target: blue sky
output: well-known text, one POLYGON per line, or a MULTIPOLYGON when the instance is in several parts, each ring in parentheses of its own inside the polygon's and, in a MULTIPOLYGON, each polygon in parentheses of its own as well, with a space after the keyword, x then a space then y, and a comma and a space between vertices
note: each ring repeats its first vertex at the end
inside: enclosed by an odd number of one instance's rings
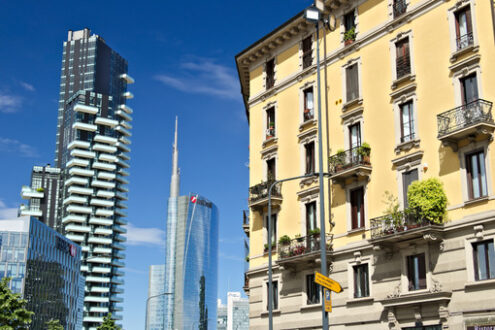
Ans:
POLYGON ((129 202, 129 231, 126 264, 123 325, 125 329, 143 329, 149 265, 164 263, 164 234, 171 163, 174 117, 179 115, 179 159, 181 171, 181 193, 198 192, 213 201, 220 210, 219 297, 225 301, 227 291, 242 291, 244 264, 242 221, 241 210, 247 208, 248 176, 248 126, 243 107, 234 59, 235 55, 312 3, 308 0, 244 1, 78 1, 0 1, 0 152, 0 219, 13 218, 21 201, 19 196, 21 185, 29 183, 31 166, 53 163, 55 144, 57 105, 63 42, 69 29, 77 30, 87 27, 102 37, 129 62, 129 72, 137 82, 129 88, 136 97, 128 103, 134 109, 129 202))

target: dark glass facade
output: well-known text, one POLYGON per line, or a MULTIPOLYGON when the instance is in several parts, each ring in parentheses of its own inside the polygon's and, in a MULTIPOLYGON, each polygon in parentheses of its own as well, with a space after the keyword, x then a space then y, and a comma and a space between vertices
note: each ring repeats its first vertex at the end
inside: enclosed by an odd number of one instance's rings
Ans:
POLYGON ((0 271, 0 277, 11 277, 11 287, 14 292, 21 293, 28 302, 27 309, 34 312, 31 329, 43 329, 46 322, 52 319, 58 319, 66 330, 82 329, 82 302, 81 297, 84 293, 84 279, 80 273, 81 250, 79 246, 34 218, 9 221, 0 221, 1 252, 0 271))

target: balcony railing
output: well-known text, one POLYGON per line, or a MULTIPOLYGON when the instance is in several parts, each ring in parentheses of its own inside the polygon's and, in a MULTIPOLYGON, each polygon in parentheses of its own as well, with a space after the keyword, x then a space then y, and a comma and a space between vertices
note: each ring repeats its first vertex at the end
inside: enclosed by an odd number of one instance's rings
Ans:
POLYGON ((407 4, 405 0, 398 0, 393 2, 393 12, 394 18, 396 18, 402 15, 406 12, 407 8, 407 4))
POLYGON ((367 153, 363 150, 361 146, 358 146, 336 154, 329 158, 330 173, 335 174, 353 167, 359 165, 370 165, 370 159, 369 150, 367 153))
POLYGON ((370 222, 370 227, 371 239, 381 238, 396 234, 410 231, 414 229, 428 226, 433 225, 431 222, 422 218, 418 215, 410 211, 406 212, 400 212, 394 215, 390 215, 390 214, 371 219, 370 222))
POLYGON ((404 55, 403 55, 396 58, 396 71, 397 79, 399 79, 411 73, 411 70, 410 55, 408 54, 404 55))
MULTIPOLYGON (((283 244, 279 243, 278 254, 279 260, 282 260, 290 258, 307 256, 310 254, 317 255, 320 251, 320 233, 316 234, 310 235, 304 237, 300 237, 293 239, 287 244, 283 244)), ((331 252, 331 236, 326 234, 326 250, 331 252)))
POLYGON ((407 135, 401 136, 400 141, 401 139, 401 143, 405 143, 411 141, 413 141, 415 138, 415 133, 413 132, 407 135))
POLYGON ((312 52, 310 51, 308 51, 303 54, 303 69, 310 67, 312 64, 313 59, 312 58, 312 52))
POLYGON ((305 109, 304 112, 304 121, 308 121, 314 119, 314 109, 305 109))
POLYGON ((461 36, 456 39, 457 51, 459 51, 471 45, 473 45, 474 41, 472 32, 470 32, 466 34, 462 36, 461 36))
POLYGON ((492 106, 492 102, 481 99, 479 99, 437 115, 438 137, 440 139, 446 136, 480 123, 494 124, 491 111, 492 106))
MULTIPOLYGON (((271 181, 266 181, 251 187, 249 188, 250 193, 249 202, 252 203, 259 201, 268 197, 268 190, 274 181, 270 180, 271 181)), ((281 186, 282 185, 278 184, 272 188, 272 196, 281 198, 281 186)))

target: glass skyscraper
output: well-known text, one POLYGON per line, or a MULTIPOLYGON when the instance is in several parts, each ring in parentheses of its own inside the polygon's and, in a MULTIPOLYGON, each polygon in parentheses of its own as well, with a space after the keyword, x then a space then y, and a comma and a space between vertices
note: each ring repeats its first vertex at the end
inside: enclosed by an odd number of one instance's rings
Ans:
POLYGON ((152 330, 163 330, 164 324, 164 311, 165 295, 163 295, 165 282, 165 265, 151 265, 150 268, 149 278, 148 297, 146 307, 146 324, 145 329, 152 330))
POLYGON ((45 323, 51 319, 58 319, 66 330, 77 330, 82 328, 82 320, 84 289, 84 278, 80 273, 81 248, 51 228, 32 217, 13 220, 0 221, 0 278, 11 277, 10 286, 13 292, 22 294, 27 301, 27 309, 34 312, 30 329, 45 329, 45 323))
POLYGON ((217 279, 218 257, 218 211, 216 206, 210 201, 198 194, 191 194, 184 196, 179 196, 179 180, 177 134, 177 119, 176 124, 171 185, 168 207, 164 296, 165 304, 164 309, 165 329, 215 329, 217 321, 217 279))

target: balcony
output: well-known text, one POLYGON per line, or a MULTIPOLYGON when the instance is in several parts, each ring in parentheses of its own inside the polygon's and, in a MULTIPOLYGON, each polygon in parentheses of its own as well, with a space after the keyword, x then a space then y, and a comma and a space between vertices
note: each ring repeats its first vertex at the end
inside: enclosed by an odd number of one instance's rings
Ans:
POLYGON ((94 171, 93 170, 89 170, 77 168, 72 168, 69 170, 69 174, 72 175, 80 176, 91 177, 94 175, 94 171))
POLYGON ((85 141, 75 140, 70 143, 69 144, 67 148, 70 150, 74 149, 75 148, 80 148, 87 149, 90 147, 90 143, 85 141))
POLYGON ((407 9, 407 4, 405 0, 397 0, 393 2, 393 14, 394 18, 397 18, 405 13, 407 9))
POLYGON ((112 293, 124 293, 124 289, 121 287, 116 286, 112 286, 111 289, 112 293))
POLYGON ((94 180, 91 182, 91 186, 101 188, 110 189, 114 189, 115 187, 115 183, 111 182, 104 181, 98 180, 94 180))
POLYGON ((71 177, 71 178, 65 181, 65 186, 70 186, 74 184, 85 186, 86 185, 89 183, 89 180, 86 178, 71 177))
POLYGON ((120 225, 127 225, 128 223, 129 222, 125 219, 120 217, 115 219, 115 223, 119 224, 120 225))
POLYGON ((84 242, 85 238, 84 235, 79 235, 71 233, 68 233, 64 236, 66 236, 66 238, 74 242, 78 242, 79 243, 84 242))
POLYGON ((128 152, 127 153, 131 151, 131 149, 126 145, 120 142, 119 142, 115 145, 124 152, 128 152))
MULTIPOLYGON (((100 247, 96 247, 92 249, 92 252, 95 254, 110 254, 112 253, 112 249, 110 248, 105 247, 105 248, 100 247)), ((105 268, 108 269, 110 268, 105 268)))
POLYGON ((96 107, 80 104, 76 104, 73 109, 77 112, 85 113, 94 115, 98 113, 98 108, 96 107))
POLYGON ((97 244, 109 245, 112 244, 112 240, 113 239, 100 237, 92 236, 88 238, 88 243, 97 244))
POLYGON ((411 67, 410 56, 409 54, 405 54, 396 58, 396 79, 398 80, 410 74, 411 74, 411 67))
MULTIPOLYGON (((278 258, 277 263, 281 265, 287 265, 287 266, 299 264, 306 262, 313 262, 317 259, 320 259, 320 233, 316 234, 310 235, 304 237, 300 237, 293 239, 287 244, 283 244, 279 243, 278 252, 278 258)), ((325 235, 327 256, 330 256, 330 252, 332 251, 332 235, 330 234, 325 235)))
POLYGON ((115 130, 123 135, 127 136, 131 136, 132 135, 130 131, 126 129, 122 126, 117 126, 115 130))
POLYGON ((457 150, 457 143, 462 139, 482 134, 492 135, 495 125, 491 112, 492 102, 480 99, 474 101, 447 111, 437 115, 438 138, 443 144, 452 146, 454 150, 457 150))
POLYGON ((121 117, 125 120, 128 121, 132 121, 132 116, 131 116, 122 110, 118 110, 114 113, 117 115, 121 117))
POLYGON ((113 191, 103 190, 98 190, 96 196, 97 194, 97 197, 107 198, 111 198, 115 197, 115 193, 113 191))
POLYGON ((125 267, 125 263, 121 261, 119 261, 115 259, 113 259, 111 263, 113 266, 123 268, 121 267, 125 267))
POLYGON ((116 174, 112 173, 113 172, 98 171, 97 178, 100 179, 108 180, 112 180, 116 179, 116 174))
POLYGON ((131 141, 128 139, 122 136, 122 137, 119 138, 119 141, 127 145, 131 144, 131 141))
POLYGON ((356 177, 369 177, 372 170, 370 159, 370 149, 363 146, 358 146, 345 151, 341 151, 329 158, 330 171, 331 177, 334 180, 342 182, 349 178, 356 177))
POLYGON ((132 99, 134 97, 133 93, 132 93, 128 91, 124 93, 123 92, 123 96, 127 99, 132 99))
POLYGON ((91 159, 95 158, 96 154, 94 152, 78 149, 73 149, 70 153, 71 156, 74 157, 78 157, 91 159))
POLYGON ((120 167, 125 168, 129 168, 130 166, 131 165, 127 162, 121 159, 119 159, 117 163, 120 167))
POLYGON ((114 239, 119 242, 126 242, 127 240, 126 236, 125 236, 118 234, 114 236, 114 239))
POLYGON ((127 213, 124 211, 118 208, 116 208, 115 211, 116 214, 122 217, 127 217, 127 213))
POLYGON ((121 192, 117 192, 116 195, 117 198, 123 200, 128 200, 128 194, 126 193, 121 192))
MULTIPOLYGON (((249 198, 249 207, 256 209, 262 209, 263 207, 268 205, 268 190, 271 185, 275 182, 271 180, 269 181, 261 182, 261 183, 253 186, 249 188, 250 195, 249 198)), ((272 205, 280 205, 282 202, 281 188, 281 184, 277 184, 272 188, 271 195, 271 201, 272 205)))
POLYGON ((21 196, 23 199, 38 198, 40 199, 44 197, 44 190, 43 188, 39 188, 35 189, 28 186, 23 186, 21 189, 21 196))
POLYGON ((109 144, 114 145, 117 143, 117 139, 116 138, 103 135, 97 134, 96 136, 95 134, 94 141, 96 142, 105 143, 109 144))
POLYGON ((69 205, 66 209, 67 212, 72 213, 87 214, 91 214, 92 210, 92 208, 90 207, 83 206, 69 205))
POLYGON ((440 241, 442 236, 443 226, 444 225, 432 223, 409 211, 406 212, 400 211, 394 215, 386 215, 371 219, 370 220, 370 233, 371 235, 370 242, 374 244, 391 243, 421 238, 422 239, 435 241, 440 241))
POLYGON ((468 48, 468 47, 473 45, 474 43, 473 33, 471 32, 469 32, 462 36, 460 36, 456 38, 456 46, 457 52, 459 52, 464 49, 468 48))
POLYGON ((124 178, 123 176, 119 175, 117 175, 116 180, 123 184, 129 184, 129 181, 124 178))
POLYGON ((72 126, 73 129, 82 130, 87 131, 94 132, 97 130, 97 126, 92 124, 85 123, 79 122, 75 122, 72 126))
POLYGON ((132 125, 129 123, 125 121, 120 121, 119 125, 120 125, 127 129, 132 129, 132 125))
POLYGON ((76 186, 70 186, 68 189, 68 193, 71 194, 72 194, 91 195, 93 193, 93 189, 76 186))
POLYGON ((70 195, 69 197, 63 200, 63 205, 70 204, 87 204, 88 198, 86 197, 82 197, 74 195, 70 195))
POLYGON ((115 164, 111 164, 100 162, 93 162, 92 167, 94 169, 99 169, 108 171, 112 171, 116 169, 116 165, 115 164))
POLYGON ((94 276, 87 276, 86 278, 86 282, 104 283, 110 283, 110 278, 106 277, 94 276))
POLYGON ((97 208, 95 214, 96 216, 109 217, 114 215, 114 211, 111 209, 107 209, 97 208))
POLYGON ((74 233, 72 232, 81 233, 89 233, 91 229, 90 227, 82 225, 71 225, 73 224, 65 226, 65 229, 67 233, 74 233))
POLYGON ((86 216, 76 215, 68 215, 62 219, 62 223, 64 224, 69 223, 84 223, 86 220, 86 216))
POLYGON ((114 153, 118 150, 117 149, 115 146, 105 145, 107 144, 96 143, 93 147, 92 149, 96 151, 99 151, 109 153, 114 153))
POLYGON ((67 161, 66 167, 69 168, 76 166, 81 167, 86 167, 89 165, 89 161, 87 160, 82 159, 78 158, 73 158, 73 159, 68 162, 67 161))
POLYGON ((105 236, 111 235, 113 232, 113 230, 105 228, 99 227, 94 230, 94 234, 105 236))
POLYGON ((112 128, 119 124, 117 120, 115 120, 111 119, 102 117, 97 117, 95 120, 95 124, 102 125, 104 125, 112 128))
POLYGON ((21 204, 19 208, 19 215, 22 216, 28 216, 41 217, 42 215, 42 211, 33 207, 34 208, 31 208, 27 205, 21 204))
POLYGON ((125 250, 125 246, 122 244, 115 242, 112 245, 112 247, 118 250, 125 250))
POLYGON ((243 210, 243 229, 245 233, 247 236, 248 237, 250 236, 249 227, 249 211, 247 210, 243 210))
POLYGON ((95 217, 91 217, 89 220, 89 223, 93 225, 106 225, 106 226, 114 224, 112 219, 102 218, 95 217))
POLYGON ((116 253, 115 252, 114 257, 120 259, 125 259, 126 256, 125 253, 116 253))
POLYGON ((114 225, 113 227, 112 225, 112 229, 117 233, 119 233, 123 234, 127 233, 127 229, 118 225, 114 225))
POLYGON ((133 84, 135 82, 133 78, 129 75, 126 73, 120 75, 120 78, 125 80, 127 84, 133 84))
POLYGON ((99 157, 98 158, 99 161, 103 161, 111 163, 114 163, 118 161, 118 157, 107 153, 100 153, 99 157))
POLYGON ((90 206, 91 205, 106 207, 113 207, 114 205, 114 201, 103 199, 92 198, 90 202, 90 206))
POLYGON ((132 114, 133 112, 132 108, 125 104, 120 104, 118 108, 123 110, 124 111, 129 114, 132 114))
POLYGON ((115 284, 122 285, 125 283, 124 280, 118 277, 113 277, 112 276, 111 283, 115 284))

